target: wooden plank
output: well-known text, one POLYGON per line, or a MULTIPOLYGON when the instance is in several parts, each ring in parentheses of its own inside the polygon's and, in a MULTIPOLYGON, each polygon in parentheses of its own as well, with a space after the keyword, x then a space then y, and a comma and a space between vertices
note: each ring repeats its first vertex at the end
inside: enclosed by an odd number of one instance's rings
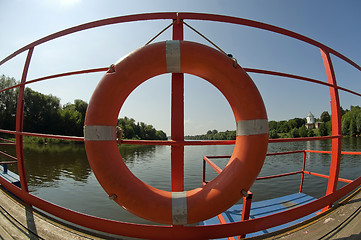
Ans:
POLYGON ((0 208, 0 224, 1 222, 0 229, 0 235, 1 239, 38 239, 38 237, 34 235, 17 222, 17 221, 10 216, 8 212, 7 212, 2 208, 0 208))
POLYGON ((0 191, 0 239, 50 239, 54 240, 61 239, 77 240, 84 239, 114 239, 113 237, 104 235, 105 237, 99 236, 95 233, 92 235, 70 228, 40 214, 31 207, 24 204, 18 201, 13 198, 1 188, 0 191))

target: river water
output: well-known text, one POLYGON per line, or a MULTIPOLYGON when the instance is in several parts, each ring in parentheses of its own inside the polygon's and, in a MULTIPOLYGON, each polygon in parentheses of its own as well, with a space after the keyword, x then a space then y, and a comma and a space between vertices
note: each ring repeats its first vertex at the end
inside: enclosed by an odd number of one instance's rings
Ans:
MULTIPOLYGON (((127 212, 109 199, 95 177, 89 165, 83 144, 65 145, 52 145, 24 144, 24 154, 29 191, 33 194, 49 201, 76 211, 100 217, 116 220, 138 223, 150 223, 147 221, 139 218, 127 212)), ((165 190, 170 190, 170 146, 144 146, 122 145, 120 151, 128 168, 141 180, 155 187, 165 190)), ((231 155, 234 145, 227 146, 185 146, 185 189, 189 190, 201 186, 202 182, 202 157, 206 155, 231 155)), ((256 181, 250 190, 253 192, 253 202, 277 197, 298 192, 299 188, 301 175, 296 175, 273 179, 256 181)), ((263 166, 260 176, 272 175, 302 170, 303 152, 297 154, 267 157, 263 166)), ((270 143, 268 149, 268 153, 308 149, 313 150, 331 150, 331 140, 285 143, 270 143)), ((340 177, 350 179, 356 179, 361 173, 361 156, 353 155, 342 155, 340 177)), ((326 154, 306 153, 306 170, 328 175, 329 171, 330 155, 326 154)), ((306 175, 302 192, 318 198, 326 193, 327 179, 306 175)), ((343 151, 361 151, 361 138, 343 138, 343 151)), ((208 165, 206 177, 209 181, 217 175, 208 165)), ((213 160, 221 167, 225 166, 228 159, 213 160)), ((15 155, 15 147, 7 146, 4 151, 15 155)), ((16 172, 15 166, 10 166, 9 169, 16 172)), ((0 160, 7 160, 2 155, 0 160)), ((339 183, 338 188, 345 184, 339 183)))

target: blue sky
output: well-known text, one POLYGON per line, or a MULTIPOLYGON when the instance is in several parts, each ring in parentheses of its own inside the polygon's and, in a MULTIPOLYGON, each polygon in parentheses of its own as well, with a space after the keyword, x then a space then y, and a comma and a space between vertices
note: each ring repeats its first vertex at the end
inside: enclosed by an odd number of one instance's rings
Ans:
MULTIPOLYGON (((189 0, 175 1, 164 0, 146 1, 44 0, 27 1, 23 0, 0 0, 0 59, 4 58, 16 50, 42 37, 73 26, 104 18, 140 13, 178 11, 210 13, 246 18, 278 26, 307 36, 332 48, 361 65, 361 1, 356 0, 342 1, 289 1, 285 0, 265 1, 218 1, 214 0, 202 1, 189 0)), ((89 68, 106 67, 130 52, 142 46, 169 23, 169 21, 152 21, 116 25, 89 30, 54 40, 35 48, 27 80, 52 74, 89 68)), ((326 77, 319 49, 289 38, 261 30, 228 24, 193 21, 187 21, 227 52, 232 53, 242 67, 266 69, 300 75, 326 81, 326 77)), ((310 110, 317 118, 325 110, 330 111, 329 88, 290 79, 250 74, 260 91, 266 106, 269 120, 285 120, 296 117, 306 117, 310 110)), ((224 97, 209 83, 199 78, 186 75, 185 82, 185 135, 204 134, 208 129, 235 130, 235 125, 231 110, 224 97)), ((140 86, 130 95, 121 111, 120 116, 127 116, 154 126, 170 135, 170 75, 161 75, 146 82, 140 86)), ((77 99, 88 101, 103 73, 97 73, 46 81, 29 85, 34 90, 60 97, 62 105, 77 99)), ((334 57, 332 57, 339 85, 361 92, 361 73, 334 57)), ((20 79, 26 54, 22 54, 0 67, 0 73, 20 79)), ((345 109, 352 105, 361 105, 360 99, 341 92, 341 104, 345 109)), ((207 44, 204 40, 185 27, 185 39, 207 44)), ((161 41, 172 38, 169 29, 155 41, 161 41)))

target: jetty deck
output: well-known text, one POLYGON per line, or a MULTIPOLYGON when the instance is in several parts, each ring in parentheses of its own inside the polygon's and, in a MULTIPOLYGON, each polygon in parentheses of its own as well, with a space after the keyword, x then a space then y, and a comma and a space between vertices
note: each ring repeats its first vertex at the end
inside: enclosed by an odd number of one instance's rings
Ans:
MULTIPOLYGON (((94 239, 118 239, 113 235, 105 235, 86 231, 79 229, 75 229, 68 225, 64 225, 39 213, 31 207, 14 198, 2 188, 0 190, 0 239, 94 239)), ((299 225, 272 233, 250 238, 249 239, 336 239, 361 239, 361 187, 352 196, 341 204, 335 207, 334 211, 330 211, 320 215, 306 224, 299 225)))
POLYGON ((91 235, 84 232, 73 229, 57 222, 53 219, 48 218, 32 208, 32 207, 25 204, 12 197, 7 191, 0 187, 0 239, 14 239, 18 240, 25 239, 50 239, 54 240, 63 239, 75 240, 88 239, 103 239, 107 237, 99 237, 94 234, 91 235))
POLYGON ((338 239, 357 240, 361 239, 361 188, 360 188, 342 202, 329 211, 324 213, 313 219, 308 223, 297 226, 294 227, 258 237, 250 238, 251 239, 280 239, 285 240, 290 239, 294 240, 313 239, 338 239))

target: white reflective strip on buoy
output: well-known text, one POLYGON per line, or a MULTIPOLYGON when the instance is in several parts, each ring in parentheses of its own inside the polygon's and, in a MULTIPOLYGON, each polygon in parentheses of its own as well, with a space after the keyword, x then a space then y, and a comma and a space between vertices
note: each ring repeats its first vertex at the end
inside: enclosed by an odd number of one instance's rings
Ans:
POLYGON ((180 41, 178 40, 169 40, 167 41, 166 42, 166 69, 168 73, 179 73, 181 72, 180 55, 180 41))
POLYGON ((84 126, 84 140, 87 141, 112 141, 117 139, 116 131, 116 127, 114 126, 106 126, 93 125, 89 126, 84 126))
POLYGON ((187 224, 187 199, 186 192, 172 192, 172 221, 174 225, 182 225, 187 224))
POLYGON ((268 124, 268 120, 266 119, 257 119, 253 120, 247 120, 237 121, 236 124, 236 135, 238 136, 251 135, 255 135, 264 134, 268 133, 269 129, 268 124))

